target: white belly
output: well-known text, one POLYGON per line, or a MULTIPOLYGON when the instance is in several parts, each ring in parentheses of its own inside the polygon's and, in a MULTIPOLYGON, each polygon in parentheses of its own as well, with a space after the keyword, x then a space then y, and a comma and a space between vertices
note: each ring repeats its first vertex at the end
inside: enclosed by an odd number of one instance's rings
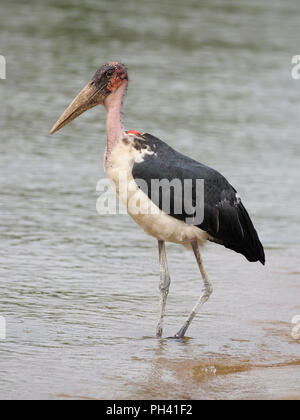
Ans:
POLYGON ((132 169, 135 162, 141 162, 145 154, 154 154, 146 149, 138 150, 134 147, 134 142, 135 136, 131 134, 127 134, 115 147, 105 164, 105 170, 119 199, 126 208, 128 213, 137 224, 148 234, 160 240, 182 244, 190 248, 190 240, 197 240, 201 247, 210 235, 195 226, 189 225, 184 222, 170 216, 158 208, 137 185, 132 175, 132 169))

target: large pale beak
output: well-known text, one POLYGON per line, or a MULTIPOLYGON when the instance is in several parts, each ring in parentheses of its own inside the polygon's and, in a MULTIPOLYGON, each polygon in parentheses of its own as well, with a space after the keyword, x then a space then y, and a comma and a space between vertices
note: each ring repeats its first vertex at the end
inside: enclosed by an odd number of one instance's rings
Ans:
POLYGON ((90 81, 82 90, 73 101, 60 117, 51 130, 50 133, 51 135, 69 123, 84 112, 93 107, 99 104, 103 104, 105 97, 105 89, 96 87, 93 81, 90 81))

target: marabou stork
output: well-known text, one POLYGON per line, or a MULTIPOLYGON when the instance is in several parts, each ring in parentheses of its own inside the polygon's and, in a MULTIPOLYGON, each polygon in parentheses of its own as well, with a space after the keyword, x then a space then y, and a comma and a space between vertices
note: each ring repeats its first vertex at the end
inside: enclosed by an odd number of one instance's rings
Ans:
POLYGON ((142 134, 134 130, 124 131, 121 119, 122 100, 128 84, 128 72, 126 67, 118 62, 109 62, 99 68, 91 80, 78 95, 57 121, 50 132, 52 134, 92 107, 101 104, 106 110, 107 143, 104 161, 105 170, 120 200, 124 202, 130 216, 149 234, 158 239, 160 270, 160 303, 159 318, 156 333, 157 337, 162 337, 163 320, 170 283, 165 246, 165 241, 181 244, 193 250, 203 279, 204 286, 200 297, 185 323, 174 337, 182 339, 199 309, 209 298, 213 290, 204 268, 199 249, 208 240, 229 248, 245 256, 248 261, 265 263, 264 250, 251 220, 236 191, 224 177, 215 170, 179 153, 158 138, 146 133, 142 134), (174 208, 175 193, 170 195, 171 205, 167 212, 163 207, 161 193, 156 201, 152 199, 151 191, 152 179, 161 180, 180 180, 183 184, 186 179, 192 180, 192 197, 195 201, 195 180, 204 180, 204 216, 199 223, 186 223, 187 218, 190 214, 186 214, 184 208, 180 214, 174 208), (138 194, 141 207, 155 210, 142 212, 131 211, 129 203, 134 194, 138 194), (127 194, 120 196, 120 179, 125 181, 127 194), (144 181, 141 187, 140 180, 144 181))

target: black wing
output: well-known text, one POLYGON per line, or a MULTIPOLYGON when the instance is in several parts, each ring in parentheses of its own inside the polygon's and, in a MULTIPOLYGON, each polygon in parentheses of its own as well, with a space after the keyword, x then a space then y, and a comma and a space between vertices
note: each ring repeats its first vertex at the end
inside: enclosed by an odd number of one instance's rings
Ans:
MULTIPOLYGON (((139 186, 160 209, 166 211, 163 205, 163 198, 160 190, 158 195, 151 192, 151 180, 165 180, 171 181, 175 179, 180 180, 183 186, 185 180, 192 180, 192 190, 193 204, 196 205, 196 180, 204 180, 204 218, 201 224, 194 223, 196 226, 209 233, 215 242, 242 254, 250 261, 260 261, 263 265, 265 261, 264 250, 256 231, 246 210, 234 189, 222 175, 213 169, 177 152, 165 143, 149 134, 143 134, 142 137, 153 154, 145 154, 143 162, 136 162, 133 167, 132 173, 139 186)), ((185 221, 192 216, 190 212, 186 213, 184 209, 181 213, 177 214, 175 202, 174 190, 170 189, 170 205, 167 211, 174 218, 185 221)))

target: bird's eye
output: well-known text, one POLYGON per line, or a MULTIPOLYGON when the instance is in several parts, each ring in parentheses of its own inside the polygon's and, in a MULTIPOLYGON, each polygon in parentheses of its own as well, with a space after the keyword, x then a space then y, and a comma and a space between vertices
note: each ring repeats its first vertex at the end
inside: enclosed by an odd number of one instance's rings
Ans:
POLYGON ((114 71, 113 69, 109 69, 108 71, 107 69, 106 75, 107 77, 111 77, 113 75, 114 71))

